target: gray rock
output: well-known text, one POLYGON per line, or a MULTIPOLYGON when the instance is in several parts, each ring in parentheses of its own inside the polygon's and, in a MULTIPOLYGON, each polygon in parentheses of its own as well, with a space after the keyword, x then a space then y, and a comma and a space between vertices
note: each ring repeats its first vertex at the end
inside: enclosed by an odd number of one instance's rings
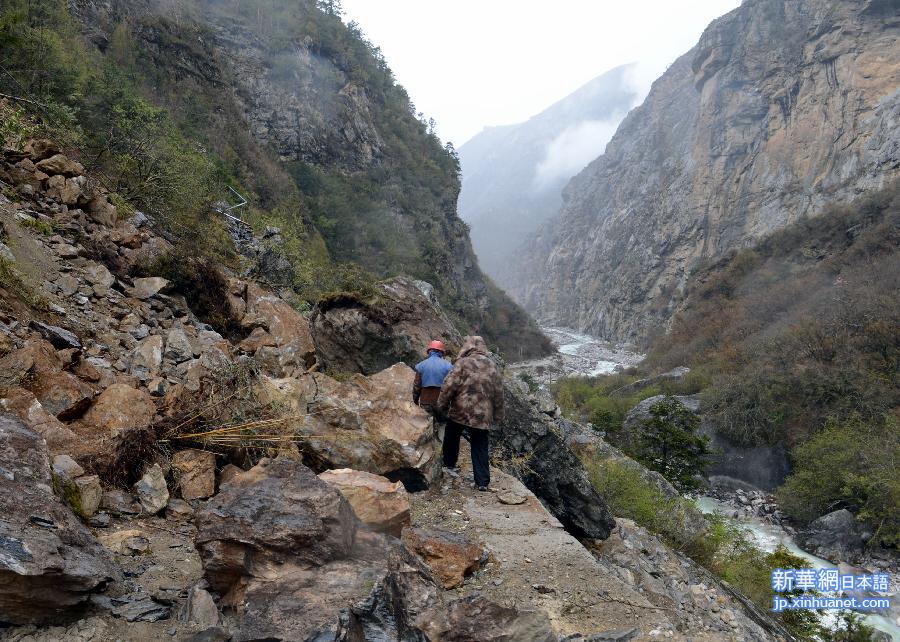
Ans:
POLYGON ((120 572, 103 548, 73 514, 52 492, 51 470, 46 443, 38 434, 25 427, 19 420, 8 415, 0 415, 0 494, 0 581, 0 612, 4 621, 17 624, 48 622, 69 617, 81 607, 93 592, 100 590, 111 580, 120 578, 120 572))
POLYGON ((110 288, 115 282, 115 278, 105 266, 101 264, 94 263, 84 269, 85 276, 88 282, 95 286, 101 286, 106 289, 110 288))
POLYGON ((851 512, 845 509, 841 509, 817 518, 805 528, 798 531, 796 538, 798 545, 807 551, 836 563, 841 562, 855 563, 860 560, 868 542, 873 536, 873 530, 868 523, 857 520, 851 512))
POLYGON ((131 292, 132 296, 138 299, 143 300, 149 299, 167 287, 170 283, 167 279, 160 277, 147 277, 145 278, 137 278, 133 280, 134 286, 131 292))
POLYGON ((10 263, 14 263, 16 260, 15 256, 9 247, 4 243, 0 242, 0 259, 1 259, 10 263))
POLYGON ((73 459, 68 455, 62 454, 54 457, 52 467, 54 475, 62 478, 72 480, 83 475, 85 470, 73 459))
POLYGON ((166 339, 165 351, 163 355, 165 358, 170 359, 176 363, 181 363, 193 359, 193 348, 185 332, 181 328, 173 327, 168 333, 166 339))
POLYGON ((171 607, 158 603, 144 593, 136 593, 131 595, 113 600, 114 605, 111 611, 115 616, 124 619, 128 622, 144 621, 149 622, 155 622, 169 618, 171 607))
POLYGON ((141 507, 130 493, 117 489, 110 489, 103 492, 101 499, 101 508, 117 515, 130 515, 139 514, 141 507))
POLYGON ((64 274, 57 279, 55 283, 62 295, 68 297, 75 295, 78 291, 81 284, 76 278, 69 274, 64 274))
POLYGON ((505 419, 492 434, 492 445, 496 458, 509 463, 508 471, 514 474, 533 492, 568 531, 577 537, 606 539, 615 523, 606 503, 593 487, 581 462, 566 445, 562 437, 562 432, 551 418, 537 410, 523 393, 507 382, 505 399, 506 411, 505 419), (526 465, 517 465, 515 461, 525 461, 526 465))
POLYGON ((82 345, 78 337, 73 333, 60 327, 54 326, 33 320, 29 325, 33 329, 37 331, 49 342, 57 349, 81 349, 82 345))
POLYGON ((159 335, 152 335, 141 341, 131 354, 129 368, 131 373, 140 380, 144 381, 156 376, 159 372, 163 357, 163 337, 159 335))
POLYGON ((170 497, 163 472, 159 464, 155 463, 146 471, 144 475, 134 486, 134 490, 144 512, 154 515, 163 510, 167 505, 170 497))
POLYGON ((187 622, 208 628, 216 626, 220 624, 221 618, 216 604, 209 592, 199 586, 194 586, 188 591, 188 596, 179 613, 178 619, 182 621, 187 622))

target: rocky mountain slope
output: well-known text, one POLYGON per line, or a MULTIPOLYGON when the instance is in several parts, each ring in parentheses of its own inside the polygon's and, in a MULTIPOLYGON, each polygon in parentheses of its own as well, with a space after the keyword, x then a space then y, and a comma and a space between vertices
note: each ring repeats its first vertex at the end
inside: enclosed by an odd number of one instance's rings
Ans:
POLYGON ((561 422, 512 381, 507 383, 508 418, 497 429, 493 457, 500 493, 473 494, 441 483, 437 430, 430 416, 411 402, 412 369, 402 362, 422 332, 454 333, 426 285, 402 277, 381 283, 379 297, 331 302, 304 316, 253 277, 253 259, 244 259, 238 271, 216 266, 195 275, 220 306, 215 328, 200 318, 203 303, 183 281, 173 282, 145 266, 175 250, 145 214, 120 215, 107 193, 51 141, 35 140, 2 154, 0 208, 0 491, 0 637, 11 640, 404 640, 467 641, 485 638, 541 642, 590 639, 596 634, 634 639, 787 639, 778 625, 758 615, 662 542, 624 522, 618 526, 565 440, 561 422), (542 584, 562 596, 520 600, 501 590, 481 593, 481 581, 527 589, 527 560, 510 557, 510 545, 523 536, 541 553, 532 562, 543 568, 559 559, 567 570, 542 584), (380 346, 397 360, 391 365, 347 359, 347 346, 360 340, 380 346), (575 588, 578 576, 590 577, 597 596, 575 588), (346 374, 340 381, 319 372, 333 362, 346 374), (392 327, 369 323, 377 315, 392 315, 392 327), (510 522, 504 529, 486 528, 503 513, 510 522), (440 500, 457 502, 437 515, 440 500))
POLYGON ((900 13, 894 0, 843 2, 832 0, 751 0, 710 24, 694 49, 676 61, 654 85, 645 102, 627 116, 603 154, 567 185, 560 219, 538 232, 529 246, 518 254, 525 263, 513 292, 540 318, 614 339, 639 339, 668 322, 694 269, 702 261, 747 244, 773 230, 821 210, 828 203, 853 200, 859 193, 881 187, 900 173, 900 127, 900 13))
POLYGON ((636 96, 628 81, 630 67, 626 65, 609 70, 522 124, 487 128, 458 149, 462 173, 462 189, 459 200, 459 214, 471 227, 472 242, 483 269, 503 287, 513 278, 506 270, 517 261, 510 256, 531 234, 557 213, 562 202, 561 192, 567 181, 598 155, 620 121, 635 102, 636 96))
MULTIPOLYGON (((521 348, 528 353, 544 353, 548 345, 525 314, 481 274, 463 222, 457 216, 458 160, 415 115, 406 91, 396 83, 382 55, 355 26, 345 25, 334 5, 314 2, 205 2, 189 4, 142 0, 111 2, 54 0, 46 16, 26 3, 15 3, 5 56, 17 60, 3 80, 5 91, 50 106, 40 114, 52 122, 72 113, 75 118, 57 128, 72 132, 89 168, 107 174, 107 186, 169 228, 170 235, 185 236, 184 228, 197 223, 198 201, 237 200, 228 188, 235 188, 251 202, 238 213, 260 232, 270 223, 278 225, 289 242, 265 265, 265 279, 312 305, 322 294, 344 290, 366 290, 373 280, 405 273, 432 283, 449 316, 462 327, 480 329, 500 349, 521 348), (35 82, 29 70, 36 68, 54 80, 35 82)), ((215 237, 214 231, 203 229, 200 235, 215 237)))

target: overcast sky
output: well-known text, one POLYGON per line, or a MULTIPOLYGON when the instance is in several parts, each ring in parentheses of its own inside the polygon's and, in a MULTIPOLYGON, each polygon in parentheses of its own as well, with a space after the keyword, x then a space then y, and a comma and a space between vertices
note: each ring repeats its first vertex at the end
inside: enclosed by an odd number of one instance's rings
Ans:
POLYGON ((627 62, 641 62, 647 87, 676 57, 692 48, 708 22, 741 4, 738 0, 542 0, 342 0, 346 21, 356 20, 373 43, 381 47, 394 74, 409 93, 418 109, 437 121, 440 137, 459 146, 486 126, 520 122, 537 113, 608 69, 627 62))

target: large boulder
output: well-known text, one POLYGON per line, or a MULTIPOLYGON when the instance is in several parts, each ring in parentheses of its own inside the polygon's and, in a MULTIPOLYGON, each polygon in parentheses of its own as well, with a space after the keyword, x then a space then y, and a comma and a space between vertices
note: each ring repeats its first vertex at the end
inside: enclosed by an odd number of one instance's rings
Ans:
POLYGON ((83 174, 84 170, 83 166, 79 163, 70 159, 61 153, 58 153, 35 163, 36 168, 49 175, 62 175, 68 177, 77 176, 83 174))
POLYGON ((411 491, 424 489, 435 480, 440 470, 439 445, 431 416, 412 402, 413 370, 405 365, 398 364, 369 377, 355 375, 341 384, 321 375, 309 375, 318 383, 317 392, 308 402, 300 427, 304 440, 304 451, 310 464, 318 470, 351 468, 385 476, 392 481, 400 481, 411 491))
POLYGON ((371 374, 382 370, 399 361, 411 366, 424 358, 425 348, 432 339, 442 339, 451 352, 462 344, 460 334, 440 308, 430 286, 426 283, 405 277, 398 277, 379 283, 376 295, 368 298, 346 293, 324 299, 316 307, 311 318, 311 328, 317 352, 330 370, 352 373, 371 374))
POLYGON ((151 455, 156 446, 156 434, 151 425, 156 409, 153 399, 146 390, 136 389, 125 383, 116 383, 108 387, 95 399, 85 415, 71 425, 80 439, 70 452, 80 463, 97 474, 108 484, 115 485, 134 482, 144 460, 151 455))
POLYGON ((593 486, 580 460, 566 445, 562 431, 552 418, 536 409, 517 387, 507 382, 505 386, 505 419, 491 435, 493 459, 509 472, 519 478, 542 502, 570 533, 577 537, 604 539, 608 537, 615 522, 605 502, 593 486))
POLYGON ((869 541, 873 536, 873 530, 869 524, 863 521, 858 521, 849 510, 840 509, 819 517, 797 533, 797 542, 803 549, 837 563, 842 562, 859 562, 869 541))
POLYGON ((196 516, 198 533, 195 542, 203 562, 207 578, 214 589, 223 594, 243 589, 236 581, 242 577, 265 579, 267 570, 279 564, 306 564, 314 567, 323 565, 330 561, 349 557, 354 544, 357 527, 356 519, 348 502, 338 491, 316 477, 312 471, 293 459, 280 458, 272 460, 265 460, 232 480, 196 516))
POLYGON ((358 523, 351 507, 339 491, 317 478, 313 472, 294 459, 279 458, 262 462, 233 479, 196 514, 198 532, 195 540, 210 586, 223 596, 222 604, 236 613, 242 623, 235 640, 275 638, 306 640, 336 629, 339 611, 348 604, 364 599, 383 574, 385 555, 378 564, 353 556, 358 523))
POLYGON ((0 548, 0 621, 16 624, 37 623, 64 620, 75 615, 93 592, 100 590, 110 581, 120 577, 120 572, 101 546, 68 508, 53 494, 49 455, 46 444, 40 436, 9 415, 0 415, 0 548))
POLYGON ((279 377, 302 373, 314 365, 316 361, 315 347, 307 319, 277 295, 253 283, 232 279, 230 283, 230 307, 240 327, 254 337, 253 341, 241 345, 243 349, 254 354, 269 374, 279 377))
POLYGON ((362 523, 373 530, 399 537, 404 527, 410 524, 410 504, 407 492, 401 482, 392 482, 384 477, 366 472, 349 469, 329 470, 319 474, 319 478, 338 489, 347 500, 362 523))

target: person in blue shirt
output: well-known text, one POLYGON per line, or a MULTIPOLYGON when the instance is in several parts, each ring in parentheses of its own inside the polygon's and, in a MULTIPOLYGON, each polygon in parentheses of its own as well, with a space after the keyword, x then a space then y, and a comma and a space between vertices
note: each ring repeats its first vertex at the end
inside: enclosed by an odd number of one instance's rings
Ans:
POLYGON ((429 344, 427 351, 428 357, 415 366, 416 373, 413 388, 413 402, 433 414, 444 380, 453 367, 448 361, 444 359, 445 351, 443 341, 435 340, 429 344))

